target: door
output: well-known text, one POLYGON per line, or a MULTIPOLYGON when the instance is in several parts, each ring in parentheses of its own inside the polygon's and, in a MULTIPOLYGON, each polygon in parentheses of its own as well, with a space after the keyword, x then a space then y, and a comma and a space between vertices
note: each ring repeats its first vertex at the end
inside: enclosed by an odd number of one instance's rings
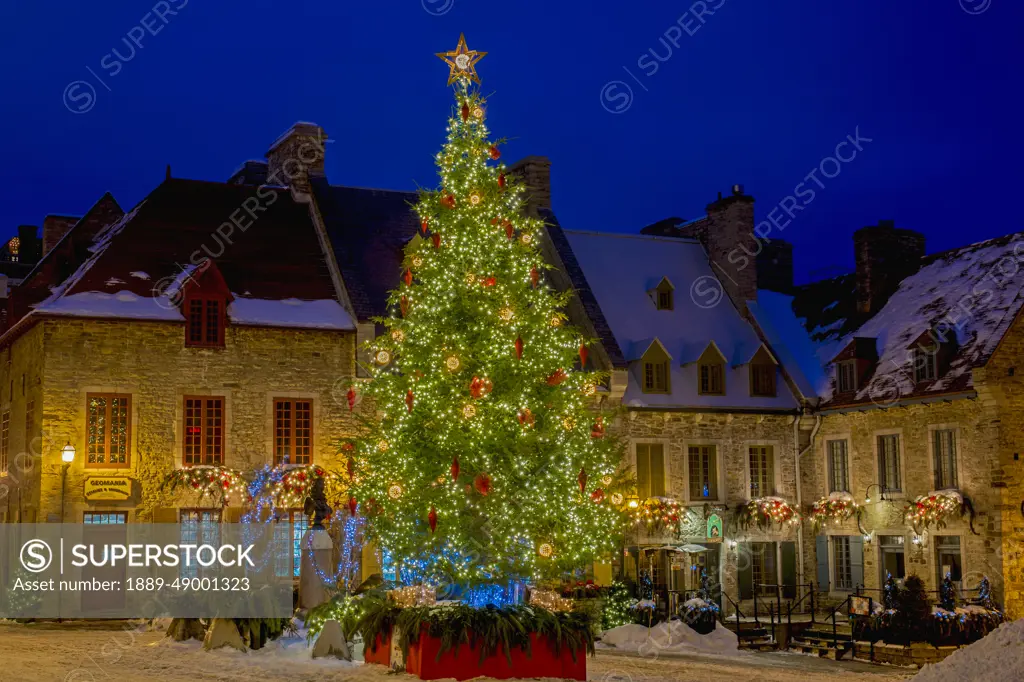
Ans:
MULTIPOLYGON (((99 547, 103 545, 126 544, 127 538, 127 512, 86 512, 83 519, 85 526, 83 533, 83 544, 97 546, 96 559, 101 562, 103 554, 99 547)), ((122 589, 115 592, 85 590, 81 591, 81 606, 84 617, 95 617, 94 613, 123 609, 126 603, 126 594, 122 589)), ((100 567, 89 565, 82 568, 82 580, 115 581, 124 586, 126 577, 126 564, 122 560, 119 566, 112 567, 108 565, 100 567)))

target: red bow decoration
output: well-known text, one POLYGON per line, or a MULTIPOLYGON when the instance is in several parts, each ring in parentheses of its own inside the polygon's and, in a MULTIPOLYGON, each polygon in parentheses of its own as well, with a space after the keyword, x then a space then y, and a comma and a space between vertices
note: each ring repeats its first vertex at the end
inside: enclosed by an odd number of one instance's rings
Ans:
POLYGON ((474 487, 478 493, 479 493, 483 496, 487 496, 489 494, 491 486, 491 480, 488 474, 481 472, 474 479, 474 487))
POLYGON ((590 497, 593 502, 598 503, 602 502, 604 498, 604 493, 601 488, 597 488, 592 492, 590 497))
POLYGON ((491 158, 495 160, 499 159, 501 156, 501 152, 496 146, 492 146, 489 151, 491 158))
POLYGON ((492 287, 496 285, 496 278, 493 276, 489 276, 481 280, 482 286, 487 287, 492 287))
POLYGON ((493 382, 489 379, 485 377, 481 379, 480 377, 474 376, 470 383, 470 389, 471 397, 478 399, 490 393, 493 388, 493 382))
POLYGON ((557 386, 563 382, 567 379, 567 375, 564 370, 560 368, 553 373, 547 377, 547 384, 550 386, 557 386))
POLYGON ((353 411, 357 395, 354 387, 350 387, 346 395, 349 411, 353 411))
POLYGON ((605 435, 605 427, 603 423, 603 418, 599 416, 595 418, 595 422, 592 427, 591 436, 596 439, 601 438, 605 435))
POLYGON ((518 414, 518 418, 521 425, 525 427, 534 427, 535 420, 531 410, 528 408, 523 408, 518 414))

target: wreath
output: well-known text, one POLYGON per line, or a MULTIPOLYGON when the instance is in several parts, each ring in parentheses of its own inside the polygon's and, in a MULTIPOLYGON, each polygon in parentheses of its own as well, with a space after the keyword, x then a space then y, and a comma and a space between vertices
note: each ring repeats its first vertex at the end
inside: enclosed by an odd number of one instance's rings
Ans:
POLYGON ((782 498, 772 496, 756 498, 739 507, 738 512, 738 524, 742 529, 747 530, 753 525, 762 530, 766 530, 774 524, 782 525, 798 523, 800 519, 799 511, 782 498))
POLYGON ((840 524, 851 518, 856 518, 857 526, 862 534, 866 534, 861 524, 863 516, 863 509, 849 493, 833 493, 826 497, 820 498, 811 505, 808 515, 816 534, 821 527, 830 523, 840 524))
POLYGON ((905 512, 905 522, 917 534, 933 525, 938 530, 945 528, 949 519, 968 517, 971 534, 978 535, 973 526, 975 515, 973 506, 969 499, 957 492, 951 491, 933 491, 925 495, 918 496, 914 501, 907 505, 905 512))
POLYGON ((667 528, 677 529, 684 512, 682 506, 675 500, 670 498, 652 497, 639 504, 633 514, 634 520, 634 525, 646 524, 648 530, 659 530, 667 528))
POLYGON ((209 466, 202 465, 173 470, 166 476, 160 486, 160 490, 168 489, 172 493, 181 488, 198 495, 199 501, 208 496, 219 498, 222 507, 230 505, 230 495, 236 495, 244 499, 246 492, 246 483, 241 472, 222 466, 209 466))

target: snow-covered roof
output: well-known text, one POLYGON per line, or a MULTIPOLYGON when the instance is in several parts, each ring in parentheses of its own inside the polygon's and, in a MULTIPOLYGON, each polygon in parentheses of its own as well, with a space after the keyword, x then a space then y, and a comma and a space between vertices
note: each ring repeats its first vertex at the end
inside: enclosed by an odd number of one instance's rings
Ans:
MULTIPOLYGON (((1022 305, 1021 292, 1024 280, 1018 273, 1024 254, 1024 233, 1017 233, 929 256, 917 273, 905 279, 879 312, 832 348, 838 352, 854 337, 876 338, 879 357, 875 371, 857 392, 854 401, 859 402, 885 397, 889 403, 894 396, 905 397, 962 391, 973 387, 972 368, 984 364, 995 349, 1022 305), (923 384, 915 384, 908 347, 912 341, 935 327, 940 331, 955 337, 959 347, 946 372, 933 381, 923 384)), ((832 397, 833 383, 822 394, 827 400, 832 397)))
POLYGON ((809 337, 802 323, 796 318, 792 308, 793 296, 767 290, 759 290, 757 301, 748 302, 748 308, 760 327, 777 358, 786 369, 802 394, 809 399, 817 397, 827 386, 829 377, 823 366, 828 359, 822 360, 818 352, 829 353, 830 344, 815 345, 809 337))
POLYGON ((623 400, 631 406, 691 406, 784 409, 794 409, 798 404, 783 381, 779 381, 777 397, 751 397, 749 387, 749 361, 763 344, 753 327, 740 316, 714 275, 703 247, 696 240, 566 230, 565 235, 607 322, 633 373, 623 400), (671 358, 670 394, 643 393, 640 388, 639 360, 657 338, 671 358), (699 395, 696 362, 712 342, 726 359, 726 394, 722 396, 699 395), (673 310, 658 310, 648 291, 652 282, 659 282, 666 276, 675 286, 673 310), (697 296, 703 305, 698 305, 690 295, 694 285, 704 292, 704 287, 717 288, 719 295, 716 304, 706 308, 707 299, 697 296))

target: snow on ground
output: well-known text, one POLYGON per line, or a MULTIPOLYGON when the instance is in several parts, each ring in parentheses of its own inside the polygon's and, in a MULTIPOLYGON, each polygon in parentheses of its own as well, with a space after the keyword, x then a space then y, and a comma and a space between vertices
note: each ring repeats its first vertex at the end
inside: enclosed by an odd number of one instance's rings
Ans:
MULTIPOLYGON (((342 662, 334 659, 312 660, 302 634, 269 645, 263 650, 244 653, 227 650, 204 652, 198 642, 176 643, 167 640, 161 631, 124 630, 116 623, 63 624, 49 623, 28 625, 0 624, 0 680, 7 682, 239 682, 414 682, 414 676, 394 675, 381 666, 342 662)), ((906 671, 852 662, 835 662, 801 655, 737 652, 729 654, 690 656, 680 650, 651 650, 638 656, 607 649, 588 659, 588 678, 593 682, 681 682, 689 679, 704 682, 892 682, 906 677, 906 671)))
POLYGON ((700 635, 682 621, 673 621, 669 623, 662 623, 649 630, 646 626, 633 624, 621 626, 604 632, 602 636, 602 643, 623 651, 637 652, 643 655, 655 651, 667 653, 684 653, 739 654, 737 636, 731 631, 723 627, 718 627, 708 635, 700 635))
POLYGON ((1003 624, 990 634, 964 649, 955 652, 943 661, 937 664, 927 666, 912 680, 916 682, 971 682, 975 681, 994 682, 1018 682, 1024 678, 1024 619, 1003 624))

